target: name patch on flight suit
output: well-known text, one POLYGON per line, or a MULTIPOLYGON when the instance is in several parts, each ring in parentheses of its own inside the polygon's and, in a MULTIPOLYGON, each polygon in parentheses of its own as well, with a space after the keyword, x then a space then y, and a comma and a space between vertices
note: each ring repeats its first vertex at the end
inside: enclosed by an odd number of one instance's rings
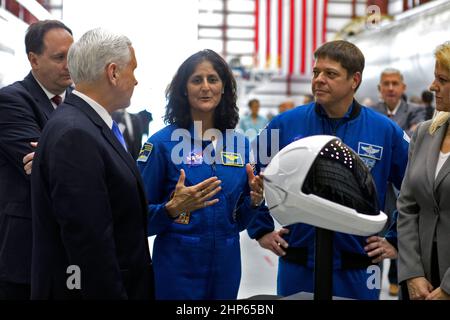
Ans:
POLYGON ((382 159, 383 151, 383 147, 366 143, 362 142, 358 142, 358 154, 365 164, 369 169, 370 170, 375 166, 376 162, 382 159))
POLYGON ((153 149, 153 144, 146 141, 140 151, 137 161, 142 162, 147 162, 148 158, 150 155, 153 149))
POLYGON ((241 154, 237 153, 229 152, 221 152, 221 154, 222 164, 228 166, 234 166, 243 167, 243 160, 241 154))

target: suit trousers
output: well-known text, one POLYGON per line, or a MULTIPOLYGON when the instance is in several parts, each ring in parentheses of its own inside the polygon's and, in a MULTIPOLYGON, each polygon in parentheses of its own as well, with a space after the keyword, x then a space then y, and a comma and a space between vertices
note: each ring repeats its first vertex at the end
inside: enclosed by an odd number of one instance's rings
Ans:
POLYGON ((30 298, 31 292, 31 288, 29 284, 21 284, 3 281, 0 281, 0 300, 29 300, 30 298))

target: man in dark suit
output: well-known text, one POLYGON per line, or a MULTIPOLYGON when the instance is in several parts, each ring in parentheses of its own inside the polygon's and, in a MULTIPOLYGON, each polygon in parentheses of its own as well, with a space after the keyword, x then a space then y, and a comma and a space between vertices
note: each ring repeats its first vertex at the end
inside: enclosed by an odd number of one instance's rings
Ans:
POLYGON ((84 34, 69 50, 68 65, 76 89, 55 112, 43 131, 34 160, 32 179, 33 246, 31 283, 32 299, 148 299, 153 293, 151 261, 147 237, 147 203, 141 178, 133 158, 126 150, 124 139, 111 115, 114 111, 128 106, 137 81, 133 73, 137 65, 133 47, 128 38, 99 29, 94 29, 84 34))
POLYGON ((0 244, 0 300, 7 299, 30 299, 31 237, 31 215, 30 180, 23 167, 22 159, 25 155, 34 152, 31 142, 37 142, 44 126, 57 105, 52 99, 56 101, 58 95, 62 101, 71 90, 69 87, 72 83, 67 66, 67 53, 73 41, 71 30, 61 22, 54 20, 48 20, 35 23, 28 28, 25 39, 26 52, 32 69, 25 79, 14 83, 0 90, 0 244))
POLYGON ((141 148, 142 134, 141 122, 138 115, 127 112, 126 109, 120 109, 112 114, 113 120, 117 122, 120 130, 124 137, 128 150, 132 156, 134 160, 137 160, 141 148))
POLYGON ((137 114, 141 122, 142 134, 148 136, 149 134, 149 125, 151 121, 153 121, 152 113, 144 109, 137 114))
POLYGON ((411 136, 415 128, 420 122, 424 121, 425 115, 424 109, 420 106, 412 103, 409 103, 402 98, 406 89, 406 85, 404 82, 403 76, 399 70, 392 68, 387 68, 381 74, 378 89, 382 97, 382 101, 376 104, 373 109, 387 116, 397 123, 399 126, 411 136))

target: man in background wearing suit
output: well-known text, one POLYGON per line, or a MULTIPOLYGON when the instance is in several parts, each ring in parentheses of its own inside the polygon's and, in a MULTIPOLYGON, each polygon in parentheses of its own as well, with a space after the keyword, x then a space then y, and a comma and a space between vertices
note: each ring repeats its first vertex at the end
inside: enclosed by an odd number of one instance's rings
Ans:
POLYGON ((146 138, 149 134, 149 125, 151 121, 153 121, 152 113, 144 109, 137 114, 141 122, 142 133, 143 137, 145 134, 146 138))
POLYGON ((48 20, 35 23, 28 28, 25 38, 26 51, 31 67, 31 72, 21 81, 16 82, 0 90, 0 248, 0 300, 9 299, 30 299, 31 237, 31 213, 30 180, 24 169, 22 160, 25 155, 32 153, 34 148, 30 143, 38 141, 43 128, 53 111, 71 90, 70 86, 72 83, 67 66, 67 53, 73 41, 71 30, 61 22, 54 20, 48 20))
POLYGON ((31 281, 32 299, 142 299, 151 298, 153 293, 151 261, 147 238, 147 202, 142 181, 134 160, 126 150, 125 142, 116 123, 110 118, 113 112, 128 106, 137 82, 134 73, 137 64, 133 48, 128 38, 98 28, 85 33, 71 48, 68 55, 68 66, 76 88, 56 111, 44 129, 34 158, 32 179, 33 247, 31 281))
POLYGON ((425 113, 422 107, 408 102, 402 99, 402 95, 405 93, 406 85, 404 82, 403 76, 399 70, 391 68, 387 68, 381 74, 378 89, 383 99, 373 107, 373 109, 387 116, 397 123, 410 137, 418 123, 424 121, 425 113))
POLYGON ((112 116, 113 120, 117 122, 120 130, 124 137, 128 150, 132 156, 134 160, 137 160, 141 148, 142 136, 143 132, 141 126, 141 121, 138 115, 127 112, 125 108, 123 108, 113 113, 112 116))

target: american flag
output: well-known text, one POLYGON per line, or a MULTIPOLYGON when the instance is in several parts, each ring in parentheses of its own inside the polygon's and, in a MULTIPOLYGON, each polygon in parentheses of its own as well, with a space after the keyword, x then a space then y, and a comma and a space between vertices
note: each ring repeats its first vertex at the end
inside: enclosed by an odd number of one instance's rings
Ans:
POLYGON ((276 70, 285 75, 310 75, 313 63, 313 54, 316 48, 325 42, 326 28, 326 21, 328 0, 255 0, 255 66, 261 69, 276 70))

